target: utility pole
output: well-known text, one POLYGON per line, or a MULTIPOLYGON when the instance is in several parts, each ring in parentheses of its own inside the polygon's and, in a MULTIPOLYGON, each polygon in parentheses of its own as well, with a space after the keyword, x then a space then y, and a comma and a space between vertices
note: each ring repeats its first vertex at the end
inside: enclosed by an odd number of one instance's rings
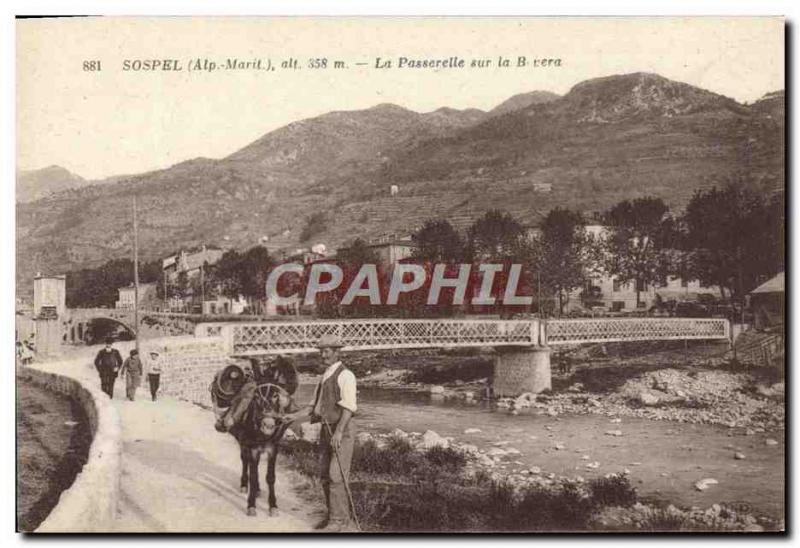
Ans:
POLYGON ((135 347, 138 354, 139 350, 139 314, 138 316, 139 300, 138 247, 138 229, 137 210, 136 197, 134 194, 133 201, 133 243, 134 265, 134 321, 135 347))

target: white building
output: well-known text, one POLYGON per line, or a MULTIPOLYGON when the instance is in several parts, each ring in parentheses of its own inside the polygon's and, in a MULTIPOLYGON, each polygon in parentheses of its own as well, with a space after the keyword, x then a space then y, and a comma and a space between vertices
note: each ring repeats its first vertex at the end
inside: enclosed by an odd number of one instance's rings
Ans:
POLYGON ((37 274, 34 279, 34 296, 33 317, 41 317, 46 316, 59 317, 63 317, 66 309, 66 278, 64 275, 56 276, 44 276, 37 274))
MULTIPOLYGON (((139 308, 147 308, 147 305, 157 300, 157 289, 155 283, 139 283, 139 308)), ((119 295, 118 299, 115 304, 115 308, 120 309, 133 309, 135 306, 135 289, 133 285, 118 289, 119 295)))
MULTIPOLYGON (((637 309, 637 292, 634 282, 622 283, 614 277, 606 274, 600 274, 588 280, 586 287, 573 291, 565 305, 565 311, 575 310, 592 306, 601 306, 609 310, 622 311, 631 311, 637 309), (591 298, 585 298, 591 293, 591 298)), ((679 277, 669 277, 665 284, 650 285, 646 284, 640 285, 638 309, 648 310, 657 301, 657 296, 665 301, 672 300, 679 301, 694 300, 698 294, 711 294, 718 298, 722 296, 719 287, 705 287, 698 281, 689 281, 683 280, 679 277)), ((596 238, 603 238, 609 230, 604 226, 595 224, 585 226, 586 232, 596 238)))

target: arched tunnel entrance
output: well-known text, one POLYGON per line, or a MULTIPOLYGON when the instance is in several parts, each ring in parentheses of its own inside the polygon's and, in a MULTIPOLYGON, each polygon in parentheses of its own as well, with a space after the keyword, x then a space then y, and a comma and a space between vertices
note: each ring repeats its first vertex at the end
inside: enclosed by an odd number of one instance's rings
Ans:
POLYGON ((103 343, 106 339, 110 338, 116 341, 127 341, 135 339, 135 333, 130 327, 123 323, 113 319, 100 317, 88 320, 83 328, 82 340, 88 345, 99 344, 103 343))

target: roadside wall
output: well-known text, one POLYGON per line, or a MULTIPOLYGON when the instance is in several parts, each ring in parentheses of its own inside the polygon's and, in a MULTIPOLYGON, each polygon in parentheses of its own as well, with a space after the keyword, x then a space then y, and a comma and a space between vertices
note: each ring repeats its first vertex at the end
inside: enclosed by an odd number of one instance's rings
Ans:
MULTIPOLYGON (((154 349, 160 353, 162 369, 159 392, 180 399, 204 405, 211 406, 210 394, 208 388, 216 372, 228 363, 227 348, 222 337, 213 337, 195 338, 191 335, 144 341, 141 346, 144 353, 154 349)), ((149 391, 146 379, 143 387, 149 391)))
POLYGON ((63 394, 79 403, 84 410, 92 432, 92 440, 87 461, 71 486, 62 493, 56 506, 36 530, 37 533, 80 532, 96 532, 111 531, 116 512, 120 489, 121 453, 121 428, 119 416, 108 398, 96 387, 82 384, 77 379, 31 367, 19 367, 17 377, 31 381, 49 390, 63 394))

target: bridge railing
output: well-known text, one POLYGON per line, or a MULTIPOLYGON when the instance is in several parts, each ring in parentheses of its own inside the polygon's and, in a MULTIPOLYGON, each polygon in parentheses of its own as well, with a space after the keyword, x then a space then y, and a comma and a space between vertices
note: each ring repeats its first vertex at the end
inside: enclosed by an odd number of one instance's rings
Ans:
POLYGON ((526 346, 542 344, 543 340, 539 320, 408 320, 377 319, 372 320, 317 321, 313 322, 281 322, 248 324, 242 323, 225 325, 220 330, 220 335, 226 339, 232 355, 249 355, 306 353, 315 350, 318 340, 325 335, 334 335, 340 338, 345 345, 344 351, 364 349, 438 348, 451 346, 468 347, 520 345, 526 346))
POLYGON ((558 345, 590 343, 636 341, 651 340, 722 339, 730 340, 730 321, 722 318, 598 318, 587 319, 549 320, 546 325, 546 340, 548 345, 558 345))
POLYGON ((715 318, 597 318, 541 321, 537 319, 515 320, 442 319, 436 320, 394 319, 243 323, 210 323, 197 325, 196 336, 220 336, 224 338, 232 355, 251 355, 304 353, 314 351, 318 340, 325 335, 336 335, 345 343, 345 350, 499 346, 535 346, 654 340, 685 340, 689 339, 730 340, 730 324, 728 320, 715 318))

